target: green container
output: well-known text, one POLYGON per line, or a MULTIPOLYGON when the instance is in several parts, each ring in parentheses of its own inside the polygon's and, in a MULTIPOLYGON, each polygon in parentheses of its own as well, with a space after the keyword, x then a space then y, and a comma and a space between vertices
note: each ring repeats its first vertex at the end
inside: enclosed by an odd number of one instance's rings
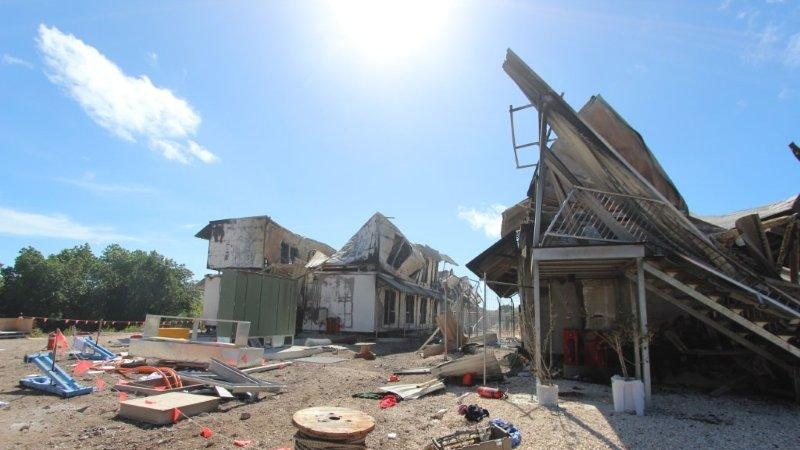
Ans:
MULTIPOLYGON (((294 335, 295 327, 298 285, 296 280, 274 275, 232 270, 227 270, 222 273, 220 288, 220 300, 218 312, 218 319, 246 321, 251 322, 249 336, 257 336, 294 335)), ((218 327, 218 336, 233 335, 233 325, 220 323, 218 327)))

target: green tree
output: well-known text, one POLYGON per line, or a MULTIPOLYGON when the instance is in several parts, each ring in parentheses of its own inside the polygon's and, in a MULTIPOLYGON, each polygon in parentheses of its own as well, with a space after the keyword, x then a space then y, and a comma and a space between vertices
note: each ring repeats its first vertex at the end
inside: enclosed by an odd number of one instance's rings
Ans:
POLYGON ((118 245, 109 245, 99 258, 93 254, 89 245, 85 244, 45 257, 38 251, 30 247, 21 249, 13 266, 1 267, 0 272, 0 313, 5 316, 24 315, 77 318, 92 320, 142 320, 147 313, 170 315, 190 314, 200 302, 200 296, 193 280, 191 271, 156 252, 130 251, 118 245))

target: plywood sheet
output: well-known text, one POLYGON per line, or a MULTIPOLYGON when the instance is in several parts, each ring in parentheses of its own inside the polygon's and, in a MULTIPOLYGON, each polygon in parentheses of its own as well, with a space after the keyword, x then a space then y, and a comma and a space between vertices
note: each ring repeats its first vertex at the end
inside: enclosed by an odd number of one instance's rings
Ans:
POLYGON ((173 423, 173 411, 176 407, 187 417, 214 410, 218 406, 219 399, 215 397, 176 392, 129 400, 121 402, 118 417, 159 425, 173 423))

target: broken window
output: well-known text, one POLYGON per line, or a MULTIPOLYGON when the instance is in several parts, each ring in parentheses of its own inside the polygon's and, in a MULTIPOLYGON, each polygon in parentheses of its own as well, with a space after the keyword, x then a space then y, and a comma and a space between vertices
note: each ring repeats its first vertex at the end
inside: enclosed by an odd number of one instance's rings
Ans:
POLYGON ((405 300, 405 323, 410 324, 414 324, 414 305, 415 297, 410 295, 406 295, 405 300))
POLYGON ((383 323, 386 325, 391 325, 395 324, 396 320, 396 292, 387 288, 384 292, 384 306, 383 323))
POLYGON ((411 254, 412 248, 406 239, 399 235, 395 235, 394 242, 387 259, 387 263, 396 269, 400 267, 411 254))
POLYGON ((284 264, 288 264, 290 261, 290 250, 289 245, 284 242, 281 242, 280 247, 280 262, 284 264))
POLYGON ((290 246, 290 245, 284 242, 281 242, 281 250, 280 262, 283 264, 290 264, 294 263, 299 256, 299 251, 297 247, 290 246))
POLYGON ((427 319, 427 308, 429 299, 425 298, 424 298, 420 300, 420 314, 419 323, 421 324, 425 324, 427 319))

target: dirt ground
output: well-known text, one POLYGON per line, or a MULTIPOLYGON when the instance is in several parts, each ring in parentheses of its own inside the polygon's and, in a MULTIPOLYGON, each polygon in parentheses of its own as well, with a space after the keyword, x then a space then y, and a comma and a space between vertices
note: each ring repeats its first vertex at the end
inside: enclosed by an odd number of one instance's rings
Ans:
MULTIPOLYGON (((550 409, 537 406, 531 395, 533 385, 530 377, 513 377, 498 386, 510 393, 505 400, 480 399, 470 387, 448 386, 445 392, 420 399, 404 401, 389 409, 380 410, 377 400, 351 398, 352 393, 370 391, 385 383, 392 370, 433 365, 439 358, 422 359, 411 352, 387 353, 391 350, 379 344, 375 349, 379 357, 373 361, 353 359, 351 351, 339 351, 348 361, 327 365, 300 363, 280 370, 258 374, 262 378, 286 383, 285 393, 268 396, 257 403, 247 404, 235 400, 221 405, 219 410, 171 426, 153 427, 115 418, 118 402, 117 393, 110 389, 120 376, 113 374, 99 375, 107 383, 104 391, 68 399, 64 399, 20 388, 17 383, 21 377, 36 372, 35 366, 22 363, 23 354, 44 349, 45 338, 0 340, 0 400, 10 404, 0 409, 0 448, 40 449, 44 448, 137 449, 178 446, 182 449, 234 448, 233 439, 254 440, 249 448, 292 448, 292 413, 302 408, 327 405, 358 409, 374 416, 377 425, 366 441, 371 449, 421 449, 434 438, 470 426, 456 411, 456 397, 470 391, 463 403, 477 403, 490 411, 490 418, 502 418, 515 424, 522 431, 522 449, 635 449, 680 448, 775 449, 800 448, 800 408, 788 403, 732 396, 713 398, 689 391, 658 389, 653 394, 653 406, 645 417, 613 413, 610 387, 565 380, 558 382, 562 396, 559 407, 550 409), (209 440, 199 437, 203 425, 215 433, 209 440), (449 410, 440 421, 430 417, 443 407, 449 410), (388 433, 397 433, 397 439, 388 439, 388 433), (242 413, 249 413, 250 417, 242 421, 242 413)), ((401 382, 418 382, 428 379, 427 375, 401 376, 401 382)), ((80 380, 94 386, 96 374, 80 380)))

